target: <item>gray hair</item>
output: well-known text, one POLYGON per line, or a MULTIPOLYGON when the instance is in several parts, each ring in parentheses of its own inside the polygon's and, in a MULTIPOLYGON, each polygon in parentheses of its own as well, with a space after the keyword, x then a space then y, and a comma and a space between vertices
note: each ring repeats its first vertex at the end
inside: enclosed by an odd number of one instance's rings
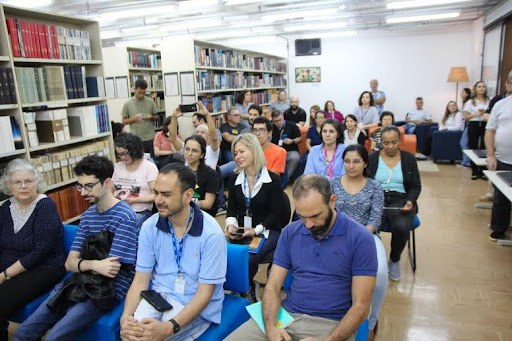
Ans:
POLYGON ((46 189, 46 183, 42 175, 33 164, 29 161, 24 159, 19 159, 17 158, 10 161, 7 165, 0 179, 0 190, 7 195, 12 195, 12 193, 7 185, 10 180, 15 173, 21 171, 26 171, 31 172, 34 176, 37 183, 37 193, 44 193, 46 189))

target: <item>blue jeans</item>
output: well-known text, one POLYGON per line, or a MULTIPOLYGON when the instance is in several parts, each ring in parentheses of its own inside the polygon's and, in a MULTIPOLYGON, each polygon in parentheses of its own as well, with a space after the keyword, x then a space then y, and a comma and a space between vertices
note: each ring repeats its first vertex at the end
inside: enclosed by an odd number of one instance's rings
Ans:
POLYGON ((195 340, 205 332, 210 326, 211 322, 206 320, 200 316, 195 317, 191 322, 180 329, 179 333, 165 339, 165 341, 191 341, 195 340))
POLYGON ((231 177, 231 176, 234 172, 236 168, 236 164, 235 161, 231 161, 219 166, 221 173, 223 179, 231 177))
MULTIPOLYGON (((464 130, 463 134, 460 141, 460 146, 462 150, 467 149, 468 149, 468 131, 467 126, 464 130)), ((469 157, 465 154, 463 153, 461 164, 462 165, 468 167, 470 167, 470 161, 469 157)))
POLYGON ((369 316, 369 324, 368 326, 369 330, 373 330, 378 319, 379 314, 385 297, 388 285, 388 277, 387 258, 385 249, 379 235, 373 234, 374 239, 377 253, 378 267, 376 280, 376 284, 374 290, 372 298, 370 315, 369 316))
POLYGON ((414 134, 414 133, 416 129, 416 124, 414 123, 407 123, 404 125, 405 133, 408 134, 414 134))
POLYGON ((70 307, 64 315, 56 315, 47 308, 47 304, 52 297, 59 291, 63 284, 61 281, 52 291, 50 295, 28 319, 18 328, 14 337, 14 341, 25 341, 40 340, 47 330, 51 328, 45 339, 46 341, 59 340, 73 340, 78 336, 91 324, 95 321, 103 314, 104 310, 95 306, 91 299, 82 303, 78 303, 70 307))
POLYGON ((221 158, 223 163, 226 163, 234 160, 231 151, 231 149, 227 150, 225 150, 221 149, 221 158))
POLYGON ((150 210, 146 210, 144 211, 136 212, 137 223, 136 221, 137 234, 139 232, 143 223, 152 215, 152 211, 150 210))

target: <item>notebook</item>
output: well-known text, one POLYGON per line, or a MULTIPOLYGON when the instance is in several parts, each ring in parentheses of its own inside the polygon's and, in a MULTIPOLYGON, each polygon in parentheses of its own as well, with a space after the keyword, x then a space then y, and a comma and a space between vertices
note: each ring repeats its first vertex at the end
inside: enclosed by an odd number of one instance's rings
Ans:
MULTIPOLYGON (((262 302, 258 302, 245 307, 249 314, 257 324, 266 336, 265 324, 264 326, 262 307, 262 302)), ((291 324, 295 319, 281 306, 278 314, 276 323, 278 328, 285 328, 291 324)))
POLYGON ((504 171, 496 173, 508 186, 512 187, 512 171, 504 171))

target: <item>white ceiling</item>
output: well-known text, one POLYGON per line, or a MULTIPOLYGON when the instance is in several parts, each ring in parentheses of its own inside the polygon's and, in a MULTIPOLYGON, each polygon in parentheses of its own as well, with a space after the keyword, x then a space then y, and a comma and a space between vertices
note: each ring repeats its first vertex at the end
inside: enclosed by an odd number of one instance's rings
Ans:
MULTIPOLYGON (((226 39, 230 37, 244 37, 248 39, 258 36, 281 35, 302 35, 312 33, 321 37, 329 32, 381 30, 387 31, 422 30, 445 28, 464 22, 473 21, 504 0, 474 0, 442 5, 417 7, 408 9, 387 9, 387 3, 404 0, 268 0, 264 1, 246 0, 236 0, 247 4, 230 5, 225 2, 234 0, 196 0, 166 1, 150 0, 140 1, 118 0, 48 0, 49 5, 44 5, 44 0, 0 0, 0 2, 22 7, 26 1, 28 8, 69 15, 87 17, 99 21, 104 47, 124 42, 126 44, 139 40, 154 41, 156 45, 163 37, 175 35, 192 34, 200 39, 207 40, 226 39), (460 11, 459 17, 442 20, 433 20, 396 24, 386 24, 386 18, 395 17, 450 13, 460 11), (297 16, 296 12, 303 12, 298 17, 269 20, 268 15, 293 13, 297 16), (333 13, 313 16, 318 10, 326 10, 333 13), (295 31, 289 31, 291 26, 298 26, 295 31), (335 27, 345 23, 345 27, 335 27)), ((430 5, 441 0, 429 0, 430 5)))

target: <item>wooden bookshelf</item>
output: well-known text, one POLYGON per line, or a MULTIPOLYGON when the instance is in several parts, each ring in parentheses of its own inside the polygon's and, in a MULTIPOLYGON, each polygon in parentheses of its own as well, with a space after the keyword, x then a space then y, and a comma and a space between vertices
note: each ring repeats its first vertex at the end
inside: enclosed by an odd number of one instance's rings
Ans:
MULTIPOLYGON (((114 160, 113 145, 108 112, 102 112, 101 120, 98 124, 103 131, 89 136, 65 136, 50 143, 40 142, 35 146, 34 135, 38 137, 36 125, 29 117, 31 112, 35 112, 36 123, 40 111, 53 112, 59 110, 65 112, 65 118, 59 119, 63 127, 69 123, 68 110, 81 107, 106 105, 106 97, 86 97, 86 77, 94 77, 101 81, 104 75, 102 51, 98 23, 90 20, 25 9, 0 4, 0 19, 4 22, 0 27, 0 66, 12 69, 16 104, 0 104, 3 116, 7 115, 14 119, 19 126, 23 148, 7 153, 0 153, 0 163, 5 164, 15 157, 28 159, 40 170, 48 184, 47 190, 58 206, 74 204, 70 202, 59 202, 59 192, 76 182, 72 169, 75 163, 84 156, 94 154, 105 155, 114 160), (37 84, 23 77, 27 74, 16 73, 20 69, 34 69, 46 67, 61 71, 63 86, 58 90, 64 93, 63 99, 49 100, 50 84, 47 78, 38 78, 37 84), (79 68, 80 76, 73 74, 72 82, 69 74, 65 74, 73 67, 79 68), (34 97, 26 97, 27 91, 31 91, 34 97), (17 34, 23 28, 25 33, 17 34), (45 157, 49 160, 42 164, 45 157), (36 99, 28 102, 27 98, 36 99), (26 95, 21 97, 22 92, 26 95)), ((73 214, 79 217, 83 210, 73 214)), ((51 91, 56 91, 54 82, 51 91)), ((77 217, 68 217, 75 221, 77 217)), ((91 121, 86 116, 84 120, 91 121)))
MULTIPOLYGON (((148 84, 146 95, 150 97, 156 93, 156 105, 159 110, 165 111, 163 76, 161 65, 161 54, 159 50, 130 47, 104 47, 103 52, 106 77, 113 77, 114 79, 120 77, 127 77, 131 97, 134 93, 134 83, 137 78, 142 78, 146 80, 148 84)), ((109 107, 109 112, 113 113, 110 118, 116 122, 122 122, 121 112, 124 104, 129 98, 109 98, 107 102, 109 107)), ((156 129, 160 128, 155 126, 156 129)))
MULTIPOLYGON (((164 74, 171 73, 194 72, 194 94, 186 97, 187 101, 193 96, 197 102, 201 100, 216 118, 218 127, 227 111, 235 102, 236 96, 242 91, 248 90, 252 92, 252 102, 258 104, 265 104, 276 100, 278 91, 287 88, 287 60, 281 57, 252 51, 239 49, 197 40, 187 37, 177 37, 164 40, 160 46, 162 53, 162 69, 164 74), (206 49, 209 56, 214 54, 219 58, 204 58, 206 49), (180 54, 175 53, 177 45, 180 49, 180 54)), ((193 133, 190 114, 179 119, 180 133, 185 137, 193 133)), ((170 109, 178 106, 183 100, 180 86, 180 94, 176 96, 165 96, 166 107, 170 109)))

